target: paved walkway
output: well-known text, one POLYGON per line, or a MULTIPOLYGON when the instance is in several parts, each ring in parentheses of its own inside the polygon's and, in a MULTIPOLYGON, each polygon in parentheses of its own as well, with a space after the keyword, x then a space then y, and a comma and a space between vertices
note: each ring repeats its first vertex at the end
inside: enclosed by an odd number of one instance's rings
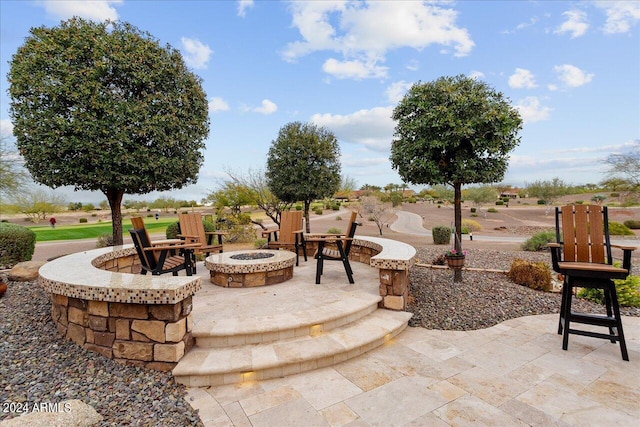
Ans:
POLYGON ((568 425, 583 426, 637 426, 640 418, 640 318, 623 318, 631 362, 621 360, 619 346, 603 340, 571 335, 568 352, 561 349, 561 337, 556 334, 557 315, 542 315, 513 319, 487 329, 475 331, 444 331, 410 328, 384 346, 357 358, 334 366, 284 378, 217 387, 187 389, 187 400, 197 409, 205 426, 436 426, 459 425, 532 426, 568 425))

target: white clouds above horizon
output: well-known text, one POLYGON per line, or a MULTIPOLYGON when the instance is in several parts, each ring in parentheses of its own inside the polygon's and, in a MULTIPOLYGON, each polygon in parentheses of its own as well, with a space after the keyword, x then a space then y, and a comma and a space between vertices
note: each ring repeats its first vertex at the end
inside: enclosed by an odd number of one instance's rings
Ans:
POLYGON ((197 39, 193 39, 182 36, 181 41, 184 52, 183 54, 186 64, 196 69, 203 69, 207 67, 210 58, 213 52, 211 48, 197 39))
POLYGON ((214 97, 209 100, 208 105, 209 111, 214 113, 220 111, 227 111, 229 110, 229 106, 228 104, 223 98, 219 97, 214 97))
POLYGON ((289 43, 282 53, 283 59, 291 61, 316 51, 331 51, 343 55, 342 59, 329 59, 323 66, 323 71, 341 78, 376 78, 386 75, 386 69, 378 64, 384 61, 386 53, 391 50, 408 47, 420 50, 434 44, 452 48, 455 56, 466 56, 475 45, 466 29, 456 26, 457 12, 453 9, 444 8, 436 4, 429 4, 422 2, 357 2, 335 1, 333 2, 295 2, 290 5, 292 16, 293 26, 299 30, 302 40, 289 43))
POLYGON ((13 124, 10 119, 1 119, 0 122, 0 137, 4 138, 8 138, 13 137, 13 124))
POLYGON ((554 70, 557 74, 558 79, 567 87, 573 88, 582 86, 588 83, 592 80, 595 75, 586 72, 575 66, 568 64, 554 66, 554 70))
POLYGON ((386 90, 385 89, 385 94, 389 102, 394 105, 398 103, 404 96, 414 83, 407 82, 403 80, 401 81, 395 82, 388 86, 386 90))
POLYGON ((517 108, 525 124, 526 123, 532 123, 547 120, 552 108, 542 106, 538 97, 531 96, 520 100, 516 103, 515 108, 517 108))
POLYGON ((603 28, 604 34, 612 34, 625 33, 630 31, 632 26, 636 25, 640 20, 640 2, 634 1, 596 1, 595 5, 605 11, 607 18, 603 28))
POLYGON ((509 77, 508 81, 509 87, 516 89, 523 89, 521 88, 530 89, 536 87, 535 78, 533 74, 528 70, 520 68, 516 68, 515 72, 509 77))
POLYGON ((273 102, 267 99, 263 99, 260 107, 253 108, 252 111, 262 114, 268 115, 274 113, 278 109, 277 105, 273 102))
POLYGON ((351 114, 343 115, 324 113, 326 114, 314 114, 310 121, 317 125, 325 127, 334 132, 337 138, 346 142, 360 144, 372 150, 379 151, 388 151, 390 147, 395 126, 395 122, 391 118, 393 107, 377 107, 370 109, 362 109, 351 114))
POLYGON ((37 3, 43 6, 47 13, 60 19, 69 19, 76 16, 95 21, 116 20, 119 18, 117 11, 113 6, 122 4, 124 0, 87 0, 83 1, 71 0, 44 0, 37 3))
POLYGON ((563 13, 563 16, 567 16, 567 20, 561 24, 559 28, 554 31, 554 33, 559 34, 570 34, 571 38, 576 38, 581 36, 585 34, 589 26, 586 13, 580 10, 570 10, 563 13))
POLYGON ((238 10, 237 14, 241 17, 245 17, 246 15, 246 10, 251 8, 255 5, 253 0, 239 0, 238 3, 238 10))

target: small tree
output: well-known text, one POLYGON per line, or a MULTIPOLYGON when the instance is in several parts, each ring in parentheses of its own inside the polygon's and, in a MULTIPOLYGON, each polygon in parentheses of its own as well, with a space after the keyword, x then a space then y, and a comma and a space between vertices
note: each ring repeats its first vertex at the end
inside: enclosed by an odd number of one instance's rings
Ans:
POLYGON ((37 223, 47 218, 47 215, 59 212, 66 203, 63 197, 49 190, 42 188, 28 187, 30 188, 24 188, 21 192, 14 195, 14 202, 21 212, 31 219, 32 222, 37 223))
POLYGON ((20 155, 8 138, 4 136, 0 138, 0 199, 7 198, 25 188, 28 184, 29 180, 29 176, 22 166, 22 159, 20 155))
POLYGON ((100 191, 105 194, 111 208, 114 245, 122 244, 122 225, 121 204, 124 193, 142 194, 179 188, 197 181, 209 128, 207 100, 199 78, 188 70, 179 52, 168 45, 164 47, 150 35, 127 23, 117 22, 96 23, 74 18, 54 28, 31 28, 31 34, 13 56, 8 75, 11 102, 10 111, 18 147, 25 160, 25 165, 37 182, 54 188, 69 185, 78 190, 100 191))
POLYGON ((610 179, 620 179, 624 181, 623 188, 633 200, 640 198, 640 140, 635 140, 636 145, 631 152, 622 154, 613 154, 607 157, 605 163, 609 166, 609 170, 607 174, 610 179))
POLYGON ((530 196, 537 197, 543 200, 546 207, 546 213, 548 214, 552 205, 556 203, 561 196, 568 194, 568 186, 564 181, 557 177, 550 181, 546 180, 539 180, 526 185, 526 189, 530 196))
MULTIPOLYGON (((456 234, 456 250, 461 251, 461 188, 463 184, 497 182, 502 180, 508 165, 508 155, 519 143, 518 133, 523 123, 519 114, 500 93, 478 80, 460 75, 455 77, 442 77, 432 82, 414 84, 393 111, 392 118, 397 121, 391 151, 391 162, 404 181, 414 184, 448 184, 454 188, 454 219, 456 234)), ((454 280, 462 281, 461 272, 457 269, 454 280)))
POLYGON ((327 129, 308 123, 292 122, 281 128, 277 139, 273 141, 268 154, 266 172, 268 186, 275 195, 283 201, 293 203, 301 200, 304 204, 304 214, 306 222, 306 231, 310 233, 309 212, 309 206, 314 200, 332 196, 338 190, 340 183, 340 151, 336 137, 327 129))
POLYGON ((378 198, 374 196, 366 196, 361 198, 360 202, 359 211, 360 215, 374 222, 378 227, 380 235, 383 236, 383 225, 389 218, 391 214, 390 210, 387 205, 378 198))
POLYGON ((484 185, 482 186, 478 186, 467 188, 465 191, 465 197, 470 200, 475 204, 473 205, 479 206, 484 203, 489 203, 493 202, 497 199, 498 193, 497 189, 495 187, 488 185, 484 185))

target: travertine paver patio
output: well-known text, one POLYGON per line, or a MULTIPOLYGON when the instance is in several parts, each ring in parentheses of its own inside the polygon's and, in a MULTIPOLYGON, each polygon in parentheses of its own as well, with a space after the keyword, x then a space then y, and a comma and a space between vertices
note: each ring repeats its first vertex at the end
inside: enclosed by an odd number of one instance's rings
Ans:
MULTIPOLYGON (((621 360, 619 346, 603 340, 571 335, 569 351, 561 350, 561 336, 557 335, 557 314, 512 319, 487 329, 475 331, 443 331, 409 328, 383 346, 350 360, 333 366, 282 378, 205 388, 187 388, 187 399, 193 407, 198 409, 205 426, 370 426, 523 425, 608 425, 637 426, 640 418, 640 318, 624 317, 623 322, 631 362, 621 360)), ((344 274, 338 262, 326 267, 337 270, 334 275, 339 281, 344 274)), ((244 294, 244 301, 249 307, 252 303, 250 294, 244 294)), ((379 285, 372 279, 372 293, 379 285)), ((200 265, 199 274, 209 274, 200 265)), ((199 303, 194 300, 194 311, 198 310, 199 303)), ((307 280, 314 282, 310 273, 307 280)))

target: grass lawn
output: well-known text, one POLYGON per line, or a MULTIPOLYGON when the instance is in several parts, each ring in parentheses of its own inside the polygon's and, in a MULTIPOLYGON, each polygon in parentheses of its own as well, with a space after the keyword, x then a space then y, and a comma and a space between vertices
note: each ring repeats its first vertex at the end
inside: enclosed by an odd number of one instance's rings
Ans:
MULTIPOLYGON (((27 227, 36 233, 36 241, 40 242, 60 240, 70 240, 92 238, 96 238, 104 234, 112 234, 112 222, 106 221, 98 223, 57 226, 53 228, 44 225, 27 227)), ((164 217, 157 220, 150 218, 145 218, 145 226, 150 233, 160 233, 165 231, 168 225, 177 222, 177 218, 164 217)), ((128 229, 132 227, 129 218, 123 218, 123 236, 129 236, 128 229)))

